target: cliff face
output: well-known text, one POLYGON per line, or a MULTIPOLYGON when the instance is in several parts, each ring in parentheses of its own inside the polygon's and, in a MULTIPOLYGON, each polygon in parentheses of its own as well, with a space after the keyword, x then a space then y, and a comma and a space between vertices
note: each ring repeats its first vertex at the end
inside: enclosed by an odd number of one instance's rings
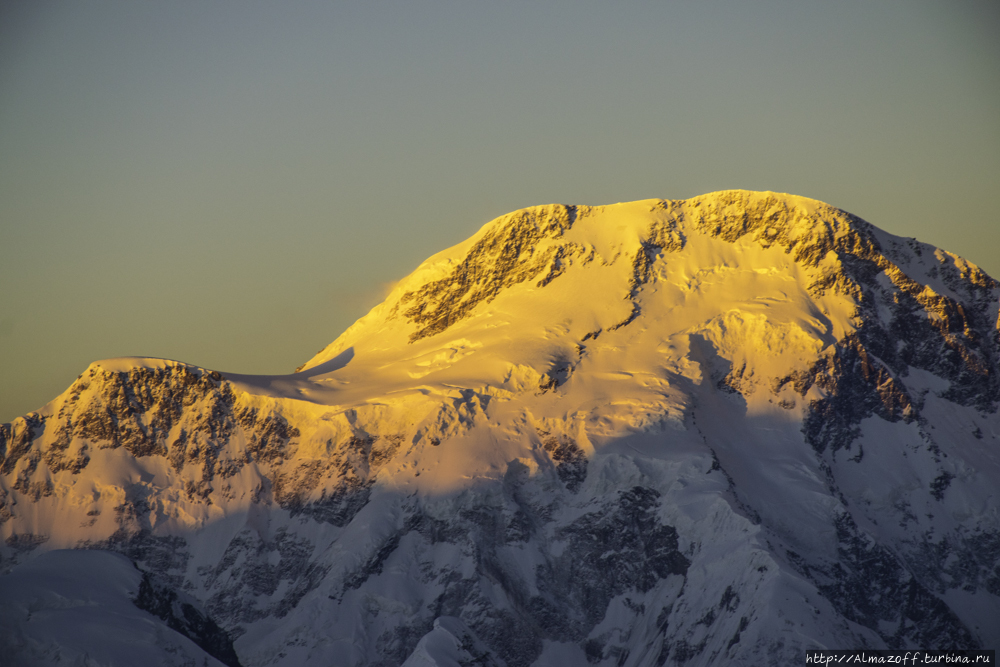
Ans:
POLYGON ((176 591, 201 608, 219 659, 232 665, 227 640, 243 665, 296 664, 696 665, 799 661, 806 647, 973 648, 1000 636, 1000 520, 993 490, 999 483, 998 283, 968 262, 915 240, 896 238, 837 208, 787 195, 730 191, 683 201, 656 200, 603 207, 540 206, 498 218, 468 241, 425 262, 380 305, 292 375, 266 377, 221 373, 170 361, 133 358, 97 362, 46 408, 0 427, 0 521, 3 567, 15 576, 41 553, 58 548, 113 550, 129 557, 149 580, 144 610, 176 591))

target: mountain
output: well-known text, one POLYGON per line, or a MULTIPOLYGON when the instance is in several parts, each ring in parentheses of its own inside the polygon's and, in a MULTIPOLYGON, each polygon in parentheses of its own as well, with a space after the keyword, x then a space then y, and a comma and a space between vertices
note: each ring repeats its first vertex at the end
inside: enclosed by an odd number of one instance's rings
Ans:
MULTIPOLYGON (((123 555, 149 584, 131 613, 161 621, 225 664, 228 644, 242 665, 714 665, 799 664, 807 648, 991 648, 1000 636, 1000 454, 999 283, 960 257, 914 240, 896 237, 827 204, 788 195, 727 190, 683 201, 653 200, 599 207, 551 205, 524 209, 491 221, 468 240, 429 259, 394 287, 388 298, 291 375, 243 376, 160 359, 124 358, 96 362, 45 408, 0 427, 0 521, 3 570, 19 581, 52 549, 67 559, 101 549, 123 555), (202 621, 180 623, 182 597, 202 621)), ((27 612, 8 621, 20 629, 35 622, 27 612)), ((7 654, 29 649, 8 633, 7 654)))

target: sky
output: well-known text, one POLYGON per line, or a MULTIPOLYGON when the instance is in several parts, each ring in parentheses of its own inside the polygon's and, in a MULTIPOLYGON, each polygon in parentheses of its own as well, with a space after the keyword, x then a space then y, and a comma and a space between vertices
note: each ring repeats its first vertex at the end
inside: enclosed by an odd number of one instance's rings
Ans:
POLYGON ((1000 278, 1000 41, 1000 4, 992 0, 684 1, 416 2, 92 1, 84 3, 6 0, 0 11, 0 423, 43 406, 97 359, 133 355, 176 359, 222 371, 268 374, 291 372, 381 300, 387 288, 429 256, 463 240, 491 219, 526 206, 554 203, 597 205, 651 198, 679 199, 731 188, 786 192, 826 201, 890 232, 946 247, 1000 278))

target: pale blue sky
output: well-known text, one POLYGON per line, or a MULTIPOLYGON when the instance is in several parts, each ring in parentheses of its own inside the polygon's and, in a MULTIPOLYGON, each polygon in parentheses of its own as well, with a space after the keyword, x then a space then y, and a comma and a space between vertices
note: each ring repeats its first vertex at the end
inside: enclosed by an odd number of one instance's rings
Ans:
POLYGON ((0 422, 37 408, 63 390, 93 359, 138 354, 174 358, 226 371, 288 373, 378 301, 384 284, 402 277, 429 255, 466 238, 487 220, 520 207, 548 203, 601 204, 655 197, 682 198, 727 188, 772 190, 814 197, 854 213, 889 231, 946 247, 1000 277, 1000 216, 993 201, 1000 192, 1000 8, 995 0, 784 2, 37 2, 12 0, 0 7, 0 422))

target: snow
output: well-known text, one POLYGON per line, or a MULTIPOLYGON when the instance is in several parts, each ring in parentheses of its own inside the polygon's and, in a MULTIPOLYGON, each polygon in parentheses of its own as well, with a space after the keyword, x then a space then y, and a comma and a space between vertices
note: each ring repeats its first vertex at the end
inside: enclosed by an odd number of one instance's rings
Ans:
POLYGON ((72 664, 99 667, 131 667, 137 665, 223 665, 187 638, 169 628, 159 619, 137 608, 132 602, 138 591, 141 573, 122 555, 100 551, 53 550, 17 567, 9 574, 0 577, 0 653, 9 667, 37 667, 72 664))
MULTIPOLYGON (((542 597, 546 567, 574 556, 572 527, 596 512, 609 512, 621 494, 639 486, 657 492, 656 518, 677 531, 679 550, 692 563, 685 576, 669 575, 647 590, 630 589, 614 596, 580 641, 540 640, 533 665, 586 662, 584 646, 608 651, 599 664, 655 665, 662 646, 703 646, 686 664, 752 664, 779 643, 786 657, 803 648, 885 647, 877 628, 862 625, 820 589, 844 546, 840 520, 848 512, 863 534, 910 566, 980 640, 1000 635, 998 599, 977 579, 977 593, 947 587, 914 561, 930 541, 966 548, 976 534, 999 535, 997 415, 942 398, 953 382, 926 369, 910 368, 895 378, 920 405, 922 420, 893 422, 871 414, 853 425, 859 430, 849 449, 823 450, 806 441, 803 422, 832 387, 816 384, 797 394, 793 379, 831 356, 841 340, 859 330, 859 303, 849 289, 815 288, 826 276, 845 276, 831 242, 869 228, 821 202, 773 193, 714 193, 682 202, 655 200, 577 209, 572 226, 536 241, 533 258, 563 250, 561 274, 541 285, 552 264, 506 285, 432 335, 414 338, 421 325, 408 315, 416 290, 450 278, 482 241, 524 215, 557 215, 557 206, 502 216, 462 243, 431 257, 299 372, 272 377, 220 372, 162 359, 120 358, 95 362, 73 387, 41 411, 48 419, 35 446, 49 453, 67 414, 79 422, 89 406, 108 406, 103 383, 112 374, 142 369, 214 378, 208 386, 231 391, 231 403, 212 403, 212 395, 192 397, 165 438, 170 446, 232 418, 232 432, 210 456, 179 461, 161 455, 135 455, 74 435, 66 452, 85 447, 90 463, 75 473, 22 457, 0 486, 18 504, 0 527, 7 543, 4 581, 48 582, 56 562, 67 570, 50 584, 4 585, 7 636, 35 654, 86 650, 83 635, 60 634, 55 623, 25 613, 35 595, 54 616, 87 605, 105 610, 87 622, 131 629, 122 636, 153 637, 161 649, 184 645, 162 634, 130 601, 140 574, 128 561, 114 555, 80 564, 57 550, 107 540, 119 530, 146 531, 150 536, 183 538, 169 571, 187 583, 192 595, 216 602, 244 665, 371 663, 380 651, 397 651, 395 664, 444 666, 467 662, 501 640, 478 632, 489 604, 497 609, 522 609, 518 595, 542 597), (347 483, 367 483, 363 506, 340 525, 302 509, 326 501, 347 483), (770 206, 765 228, 730 240, 712 230, 727 220, 740 219, 740 201, 770 206), (244 425, 250 414, 272 426, 283 419, 293 432, 279 455, 267 460, 257 449, 263 432, 244 425), (435 602, 474 581, 482 597, 463 607, 425 618, 435 602), (530 539, 506 542, 504 521, 527 514, 530 539), (650 246, 658 224, 684 247, 650 246), (52 491, 32 499, 15 482, 21 476, 52 491), (486 530, 468 518, 485 507, 499 523, 486 530), (14 549, 18 536, 41 536, 35 551, 14 549), (586 461, 577 488, 569 488, 573 461, 586 461), (929 491, 945 472, 952 477, 940 499, 929 491), (816 244, 816 256, 806 262, 795 257, 802 244, 816 244), (206 479, 211 461, 236 463, 206 479), (85 601, 63 610, 54 596, 85 601), (658 627, 657 616, 668 607, 669 628, 658 627), (281 605, 302 585, 310 584, 287 608, 281 605), (293 487, 298 506, 279 495, 293 487), (412 528, 416 518, 438 527, 412 528), (206 497, 189 490, 207 484, 206 497)), ((901 276, 997 319, 997 289, 988 303, 974 303, 959 278, 977 269, 953 255, 870 230, 900 273, 885 270, 865 289, 879 290, 883 320, 890 317, 901 276)), ((109 644, 108 661, 133 649, 109 644)), ((487 288, 504 277, 486 273, 487 288)))

